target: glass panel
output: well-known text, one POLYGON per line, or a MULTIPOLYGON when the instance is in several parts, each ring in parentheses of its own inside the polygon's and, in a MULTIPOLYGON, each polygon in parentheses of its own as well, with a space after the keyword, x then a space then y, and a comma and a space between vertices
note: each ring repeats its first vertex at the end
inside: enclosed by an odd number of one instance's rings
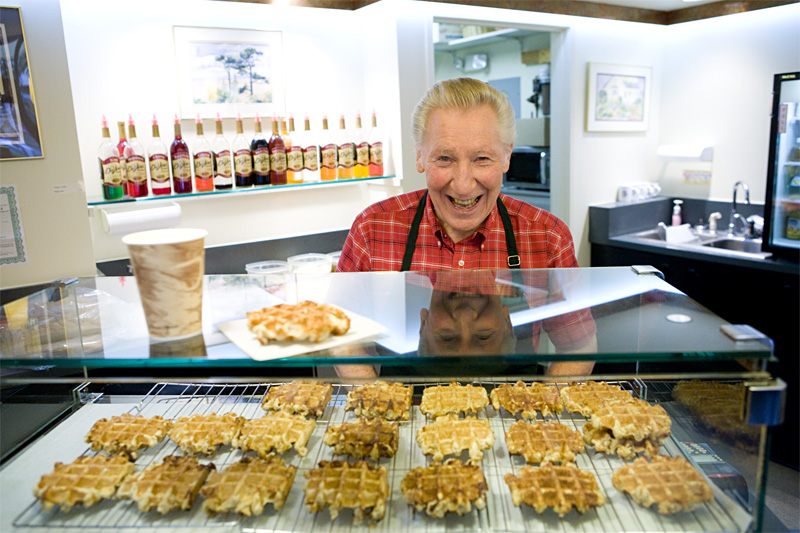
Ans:
POLYGON ((83 278, 71 285, 51 288, 0 309, 0 363, 4 366, 28 366, 35 362, 68 367, 198 367, 299 366, 366 363, 417 369, 422 375, 468 369, 498 375, 506 373, 530 373, 532 367, 552 361, 589 360, 600 363, 677 364, 699 363, 695 370, 710 362, 732 362, 735 370, 740 371, 739 359, 768 359, 773 351, 769 338, 735 341, 719 329, 727 323, 654 275, 638 275, 628 267, 411 273, 384 272, 358 273, 205 276, 202 336, 180 341, 157 342, 149 337, 134 277, 83 278), (261 345, 246 327, 246 313, 280 303, 295 303, 305 300, 334 304, 349 315, 352 329, 329 344, 283 342, 261 345), (218 325, 227 323, 238 328, 223 334, 218 325))

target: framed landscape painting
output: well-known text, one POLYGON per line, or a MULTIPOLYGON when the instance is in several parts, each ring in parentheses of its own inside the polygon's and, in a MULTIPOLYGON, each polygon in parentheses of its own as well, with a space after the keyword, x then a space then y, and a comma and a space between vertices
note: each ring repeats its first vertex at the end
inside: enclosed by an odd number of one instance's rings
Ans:
POLYGON ((587 83, 587 103, 586 130, 590 132, 623 132, 646 131, 648 127, 651 89, 651 69, 647 67, 624 66, 599 63, 589 63, 587 83))
POLYGON ((249 30, 184 27, 175 26, 174 35, 180 102, 180 114, 182 118, 214 118, 218 112, 222 117, 234 117, 237 113, 244 116, 284 114, 284 88, 281 32, 249 30))

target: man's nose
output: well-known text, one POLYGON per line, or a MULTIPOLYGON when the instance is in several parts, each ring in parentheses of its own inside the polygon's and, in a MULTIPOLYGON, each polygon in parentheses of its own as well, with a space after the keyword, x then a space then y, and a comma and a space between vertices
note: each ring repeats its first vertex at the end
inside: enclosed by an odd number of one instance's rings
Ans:
POLYGON ((463 162, 457 166, 453 180, 453 188, 455 193, 468 193, 471 189, 473 179, 470 164, 463 162))

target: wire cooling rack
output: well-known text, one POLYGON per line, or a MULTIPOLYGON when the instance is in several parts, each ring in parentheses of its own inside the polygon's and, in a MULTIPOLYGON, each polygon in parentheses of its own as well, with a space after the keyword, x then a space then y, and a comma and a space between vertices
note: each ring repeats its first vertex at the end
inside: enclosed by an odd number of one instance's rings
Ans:
MULTIPOLYGON (((715 500, 692 511, 666 516, 639 506, 612 486, 611 475, 625 463, 619 457, 597 453, 590 447, 576 458, 575 465, 594 474, 606 499, 606 504, 582 515, 573 510, 562 518, 548 508, 541 516, 528 506, 514 507, 504 477, 507 473, 516 473, 525 463, 521 456, 509 456, 503 435, 517 418, 489 407, 477 417, 488 420, 497 440, 493 448, 484 452, 482 467, 489 486, 486 509, 473 511, 464 516, 448 515, 442 520, 411 511, 398 488, 405 473, 417 466, 430 464, 431 458, 423 454, 415 442, 416 431, 428 422, 417 406, 424 388, 436 383, 414 383, 415 400, 408 421, 400 421, 400 446, 394 458, 381 458, 379 464, 387 467, 390 490, 386 515, 380 522, 353 524, 353 512, 345 509, 332 521, 327 511, 311 514, 303 505, 304 474, 323 460, 347 458, 332 455, 332 449, 321 442, 327 426, 354 419, 354 414, 344 410, 346 396, 352 385, 335 385, 333 396, 309 441, 307 457, 300 457, 293 449, 282 456, 285 462, 297 466, 297 476, 283 507, 277 511, 269 504, 262 515, 247 518, 231 513, 209 517, 201 508, 201 495, 190 511, 174 511, 164 515, 139 512, 134 502, 123 500, 106 500, 87 509, 78 506, 67 514, 54 509, 46 513, 35 498, 14 521, 15 527, 54 530, 65 528, 96 530, 127 528, 189 530, 238 530, 250 532, 306 531, 323 532, 357 531, 382 532, 448 532, 633 531, 747 531, 752 519, 729 495, 710 483, 715 493, 715 500)), ((248 419, 265 415, 260 405, 269 388, 276 384, 226 385, 158 383, 129 412, 146 416, 158 415, 170 419, 197 414, 234 412, 248 419)), ((136 462, 137 471, 180 451, 174 443, 166 439, 154 447, 140 452, 136 462)), ((220 470, 242 458, 242 452, 225 445, 208 458, 201 457, 201 463, 211 462, 220 470)), ((579 431, 587 420, 582 416, 564 412, 554 417, 561 423, 579 431)), ((687 457, 674 435, 676 427, 673 418, 673 434, 661 449, 662 454, 687 457)), ((649 383, 635 381, 619 383, 635 395, 648 397, 649 383)), ((477 380, 472 383, 490 388, 500 382, 490 380, 477 380)), ((64 423, 53 431, 67 433, 64 423)), ((31 489, 38 480, 30 479, 31 489)), ((85 454, 95 453, 87 448, 85 454)))

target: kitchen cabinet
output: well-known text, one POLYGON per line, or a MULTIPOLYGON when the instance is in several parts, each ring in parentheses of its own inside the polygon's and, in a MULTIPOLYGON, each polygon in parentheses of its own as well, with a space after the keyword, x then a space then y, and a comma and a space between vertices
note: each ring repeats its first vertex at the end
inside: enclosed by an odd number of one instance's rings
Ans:
MULTIPOLYGON (((761 529, 764 510, 765 466, 769 458, 768 428, 780 422, 783 385, 766 370, 773 352, 770 338, 735 340, 724 331, 730 324, 650 272, 621 267, 522 271, 290 274, 277 277, 242 275, 205 276, 204 285, 203 334, 187 340, 155 343, 148 337, 134 277, 103 277, 66 280, 1 311, 0 346, 3 387, 69 386, 74 389, 72 413, 46 428, 6 463, 0 473, 2 529, 24 531, 31 527, 62 528, 145 527, 155 529, 310 531, 323 525, 332 531, 438 529, 503 531, 560 530, 566 527, 602 531, 683 530, 692 531, 761 529), (430 462, 413 440, 417 430, 431 421, 418 408, 426 388, 455 381, 491 389, 518 380, 541 383, 559 392, 573 381, 597 380, 613 383, 637 398, 662 406, 671 418, 671 432, 659 453, 686 458, 705 475, 714 492, 713 500, 692 511, 668 516, 640 506, 612 486, 611 477, 626 461, 588 447, 576 457, 576 467, 593 472, 607 503, 582 515, 573 511, 561 519, 550 509, 540 516, 530 508, 515 508, 503 478, 524 466, 522 457, 508 455, 504 434, 517 417, 489 405, 476 416, 489 422, 496 440, 480 462, 488 483, 487 508, 441 521, 410 511, 397 487, 407 471, 430 462), (56 461, 67 462, 91 452, 82 438, 97 419, 128 412, 171 419, 190 414, 233 411, 247 418, 262 417, 261 401, 274 385, 299 378, 330 382, 334 393, 309 441, 307 456, 288 451, 283 459, 298 470, 285 506, 248 519, 232 515, 206 516, 198 500, 189 512, 140 513, 131 502, 110 500, 88 509, 44 512, 30 491, 56 461), (344 378, 353 365, 370 365, 382 378, 413 385, 413 403, 408 421, 401 421, 399 453, 378 463, 387 469, 390 487, 386 517, 375 524, 352 525, 349 510, 330 522, 326 511, 314 516, 303 507, 303 476, 320 461, 335 458, 321 439, 327 427, 354 418, 344 407, 348 391, 375 378, 344 378), (246 312, 282 302, 294 303, 307 299, 339 306, 351 317, 351 330, 324 350, 313 344, 262 346, 244 334, 226 333, 226 324, 243 322, 246 312), (672 391, 683 381, 739 392, 723 405, 731 430, 676 399, 672 391), (468 329, 470 342, 458 345, 454 333, 435 328, 457 305, 477 305, 500 323, 481 336, 478 325, 468 329), (551 361, 594 361, 594 374, 551 377, 541 371, 551 361), (570 335, 584 339, 596 330, 598 348, 591 354, 556 353, 570 335), (487 349, 493 334, 500 331, 512 340, 487 349), (437 337, 420 343, 431 327, 437 337)), ((137 470, 179 451, 167 438, 135 459, 137 470)), ((241 451, 225 446, 200 462, 212 462, 219 469, 239 459, 241 451)), ((563 410, 549 417, 581 433, 588 418, 563 410)))

